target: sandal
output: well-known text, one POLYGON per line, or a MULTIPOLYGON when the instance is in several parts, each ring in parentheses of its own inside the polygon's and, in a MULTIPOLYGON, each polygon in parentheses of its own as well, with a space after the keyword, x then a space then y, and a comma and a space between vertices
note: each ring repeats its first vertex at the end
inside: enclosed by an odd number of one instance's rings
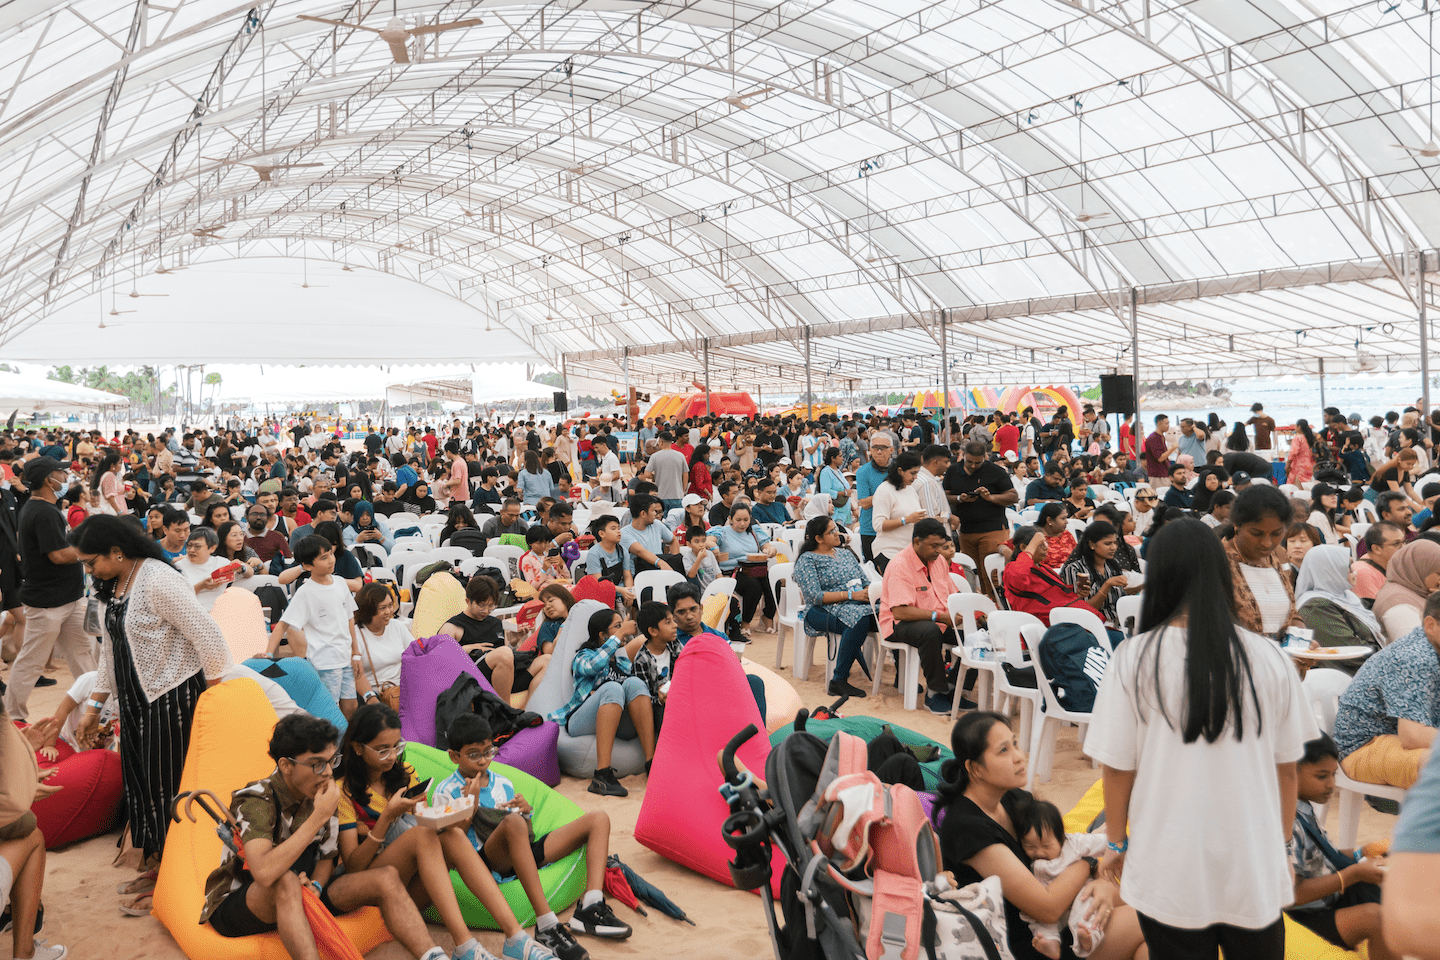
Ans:
POLYGON ((138 877, 117 887, 117 893, 123 896, 132 896, 153 891, 158 879, 158 869, 152 869, 145 872, 138 877))
POLYGON ((122 903, 119 907, 121 913, 128 916, 143 917, 150 915, 153 902, 153 892, 141 894, 129 903, 122 903))

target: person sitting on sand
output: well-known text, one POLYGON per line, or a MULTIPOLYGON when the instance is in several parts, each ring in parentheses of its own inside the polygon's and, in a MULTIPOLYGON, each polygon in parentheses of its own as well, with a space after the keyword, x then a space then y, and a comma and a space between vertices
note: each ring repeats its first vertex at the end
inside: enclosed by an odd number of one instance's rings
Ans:
POLYGON ((500 883, 517 878, 526 892, 537 917, 535 939, 562 960, 588 960, 590 954, 575 941, 571 931, 612 939, 627 939, 633 929, 618 919, 603 897, 603 881, 608 857, 610 821, 605 812, 590 812, 542 836, 534 837, 530 803, 503 774, 490 768, 497 751, 489 723, 477 714, 467 713, 454 718, 448 729, 449 756, 458 768, 435 788, 434 804, 459 803, 466 796, 475 797, 477 809, 466 836, 500 883), (541 887, 538 870, 582 848, 586 850, 586 890, 567 927, 558 920, 541 887))
POLYGON ((388 931, 414 956, 422 960, 447 960, 446 952, 433 943, 423 919, 394 869, 356 870, 334 878, 339 832, 337 813, 341 793, 332 773, 339 761, 337 728, 324 719, 298 714, 280 719, 272 733, 268 751, 277 766, 270 776, 235 791, 230 808, 239 826, 237 838, 244 848, 244 858, 227 849, 221 864, 207 877, 205 903, 199 919, 225 938, 237 938, 276 930, 288 954, 297 960, 319 960, 320 955, 302 904, 302 886, 309 886, 328 910, 337 915, 368 905, 378 906, 388 931))

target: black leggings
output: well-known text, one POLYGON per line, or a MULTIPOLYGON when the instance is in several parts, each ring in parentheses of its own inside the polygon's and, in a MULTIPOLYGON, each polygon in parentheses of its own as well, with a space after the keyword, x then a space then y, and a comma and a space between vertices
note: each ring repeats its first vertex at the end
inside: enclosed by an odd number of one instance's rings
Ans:
POLYGON ((1222 947, 1227 957, 1249 960, 1283 960, 1285 953, 1285 935, 1283 917, 1264 928, 1252 930, 1224 924, 1217 924, 1197 929, 1184 929, 1166 925, 1138 913, 1139 923, 1151 956, 1171 960, 1217 960, 1222 947))
POLYGON ((736 582, 736 592, 742 600, 741 621, 742 626, 751 621, 763 598, 764 604, 764 616, 769 619, 773 619, 776 612, 776 602, 768 578, 763 579, 750 576, 737 569, 734 574, 736 582))

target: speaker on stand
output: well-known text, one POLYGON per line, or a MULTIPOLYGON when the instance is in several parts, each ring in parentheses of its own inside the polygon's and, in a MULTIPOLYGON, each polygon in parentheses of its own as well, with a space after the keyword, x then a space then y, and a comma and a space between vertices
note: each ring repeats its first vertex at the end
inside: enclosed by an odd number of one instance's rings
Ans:
POLYGON ((553 393, 553 405, 555 412, 560 413, 568 412, 568 395, 562 391, 557 391, 553 393))
MULTIPOLYGON (((1114 431, 1115 443, 1113 449, 1119 451, 1123 449, 1120 440, 1120 429, 1123 423, 1123 417, 1136 413, 1135 381, 1130 375, 1110 374, 1100 376, 1102 409, 1106 416, 1113 414, 1117 417, 1114 431)), ((1142 436, 1138 422, 1132 429, 1132 439, 1137 455, 1142 436)))

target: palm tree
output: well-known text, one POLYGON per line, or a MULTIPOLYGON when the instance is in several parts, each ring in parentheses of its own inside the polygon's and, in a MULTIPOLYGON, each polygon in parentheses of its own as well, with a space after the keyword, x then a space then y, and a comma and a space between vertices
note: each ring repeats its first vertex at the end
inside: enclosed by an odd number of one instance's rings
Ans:
POLYGON ((223 378, 221 374, 217 372, 212 372, 204 376, 203 385, 210 385, 214 387, 212 399, 212 405, 218 403, 218 398, 223 378))

